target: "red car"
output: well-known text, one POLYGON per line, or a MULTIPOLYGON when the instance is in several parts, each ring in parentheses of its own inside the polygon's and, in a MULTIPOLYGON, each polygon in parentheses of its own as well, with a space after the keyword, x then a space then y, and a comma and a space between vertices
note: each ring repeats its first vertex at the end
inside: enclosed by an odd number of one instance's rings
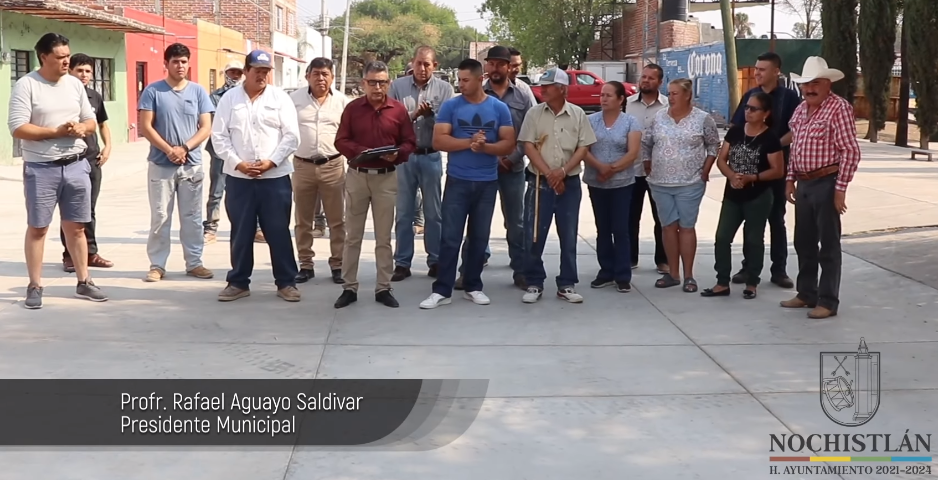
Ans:
MULTIPOLYGON (((568 88, 567 100, 572 103, 586 110, 600 110, 600 94, 602 87, 606 82, 601 78, 592 72, 583 70, 565 70, 569 76, 571 85, 568 88)), ((636 85, 630 83, 622 82, 626 90, 626 96, 630 96, 638 93, 638 89, 636 85)), ((540 91, 541 87, 536 84, 531 87, 538 102, 543 102, 540 91)))

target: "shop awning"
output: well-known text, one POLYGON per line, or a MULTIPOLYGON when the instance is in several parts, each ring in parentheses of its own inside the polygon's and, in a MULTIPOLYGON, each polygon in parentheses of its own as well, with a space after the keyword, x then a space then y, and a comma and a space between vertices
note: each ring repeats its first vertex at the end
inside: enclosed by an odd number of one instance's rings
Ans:
POLYGON ((64 2, 52 0, 0 0, 0 10, 7 11, 59 21, 78 24, 94 28, 125 33, 158 34, 164 34, 165 30, 160 26, 151 25, 117 15, 98 8, 86 7, 64 2))

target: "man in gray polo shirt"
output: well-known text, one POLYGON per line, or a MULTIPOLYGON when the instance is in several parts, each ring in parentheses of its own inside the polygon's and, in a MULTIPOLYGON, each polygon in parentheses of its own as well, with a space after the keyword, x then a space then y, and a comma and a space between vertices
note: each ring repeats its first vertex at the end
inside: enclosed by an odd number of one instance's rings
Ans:
POLYGON ((75 296, 97 302, 106 301, 107 297, 91 280, 88 268, 88 247, 83 226, 91 220, 91 192, 90 165, 83 155, 87 145, 82 138, 94 132, 97 126, 95 116, 81 81, 68 74, 70 51, 68 38, 58 34, 49 33, 40 38, 35 47, 41 67, 19 79, 13 87, 9 105, 8 127, 13 137, 22 141, 24 180, 28 226, 25 243, 25 254, 29 279, 25 307, 31 309, 42 308, 41 275, 45 240, 56 206, 60 207, 61 224, 69 253, 73 259, 78 283, 75 296))
POLYGON ((414 255, 414 224, 417 211, 417 193, 419 188, 422 194, 424 219, 424 241, 430 277, 436 277, 442 230, 441 212, 442 192, 442 156, 432 146, 435 116, 443 102, 451 98, 455 92, 450 84, 434 76, 433 72, 438 65, 435 49, 427 46, 417 47, 412 64, 414 74, 399 78, 391 84, 388 96, 403 103, 410 114, 417 140, 417 148, 408 161, 398 166, 398 191, 396 208, 397 214, 395 226, 396 242, 394 259, 395 267, 391 280, 397 282, 411 276, 411 265, 414 255))

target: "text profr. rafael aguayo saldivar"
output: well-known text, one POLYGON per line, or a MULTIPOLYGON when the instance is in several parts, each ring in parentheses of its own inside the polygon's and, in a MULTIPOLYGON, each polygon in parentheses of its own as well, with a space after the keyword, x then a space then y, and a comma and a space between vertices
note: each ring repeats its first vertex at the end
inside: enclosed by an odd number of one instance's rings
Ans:
POLYGON ((363 397, 359 396, 341 396, 334 393, 322 394, 297 393, 293 400, 288 396, 243 396, 236 393, 204 396, 199 393, 190 396, 174 393, 170 402, 152 392, 149 396, 137 396, 121 393, 121 409, 123 413, 136 412, 205 412, 209 417, 174 418, 171 414, 155 418, 137 419, 130 415, 121 415, 121 434, 207 434, 211 433, 230 434, 265 434, 271 436, 296 433, 297 425, 295 415, 284 415, 280 418, 271 418, 279 413, 318 411, 358 411, 363 397), (232 416, 224 412, 244 414, 232 416))

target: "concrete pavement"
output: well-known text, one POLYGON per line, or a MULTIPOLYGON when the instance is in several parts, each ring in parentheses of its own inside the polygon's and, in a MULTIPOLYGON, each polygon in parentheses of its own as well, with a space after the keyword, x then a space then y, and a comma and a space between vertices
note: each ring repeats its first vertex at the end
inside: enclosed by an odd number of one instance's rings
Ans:
MULTIPOLYGON (((6 226, 0 237, 0 378, 489 378, 489 398, 469 431, 449 445, 429 452, 323 452, 309 447, 252 449, 0 449, 0 480, 150 478, 383 480, 420 478, 471 479, 769 479, 770 433, 919 433, 938 438, 938 376, 937 284, 894 273, 864 259, 860 248, 847 239, 844 267, 840 316, 818 322, 777 305, 794 294, 766 283, 755 300, 745 302, 738 287, 731 298, 705 299, 673 289, 654 289, 650 214, 643 223, 642 260, 629 294, 588 289, 596 269, 593 222, 587 192, 581 209, 579 255, 581 306, 556 300, 550 287, 539 304, 525 306, 511 283, 501 218, 493 220, 493 257, 483 276, 493 304, 482 308, 455 296, 453 305, 422 312, 417 306, 431 291, 423 254, 415 256, 415 276, 394 286, 402 308, 393 310, 376 304, 370 294, 374 283, 373 240, 364 241, 360 275, 362 286, 359 304, 337 311, 331 306, 341 289, 329 281, 325 255, 317 264, 317 278, 301 287, 303 302, 293 305, 276 298, 265 245, 258 244, 253 296, 230 304, 216 302, 228 267, 227 223, 223 220, 218 243, 205 247, 204 262, 217 276, 209 281, 186 277, 176 230, 167 279, 154 285, 142 282, 148 266, 145 249, 149 221, 145 174, 146 144, 119 145, 107 166, 98 211, 101 254, 115 262, 114 269, 93 271, 95 280, 112 298, 102 305, 73 299, 74 277, 61 271, 58 235, 50 235, 45 256, 45 308, 34 312, 21 308, 26 282, 22 246, 25 219, 20 167, 0 167, 0 217, 6 226), (826 418, 818 402, 818 352, 856 350, 860 337, 882 355, 882 402, 873 422, 855 429, 840 427, 826 418)), ((864 144, 864 160, 848 195, 845 233, 938 224, 938 164, 906 160, 892 149, 864 144)), ((702 289, 713 283, 712 244, 724 181, 715 174, 701 209, 696 277, 702 289)), ((549 281, 559 270, 555 235, 545 260, 549 281)), ((792 478, 887 478, 875 475, 788 475, 792 478)), ((795 277, 797 261, 791 248, 789 274, 795 277)), ((921 253, 937 245, 922 239, 921 253)), ((935 271, 927 259, 920 270, 935 271)), ((328 240, 315 241, 322 252, 328 240)), ((908 475, 888 478, 933 478, 908 475)))

